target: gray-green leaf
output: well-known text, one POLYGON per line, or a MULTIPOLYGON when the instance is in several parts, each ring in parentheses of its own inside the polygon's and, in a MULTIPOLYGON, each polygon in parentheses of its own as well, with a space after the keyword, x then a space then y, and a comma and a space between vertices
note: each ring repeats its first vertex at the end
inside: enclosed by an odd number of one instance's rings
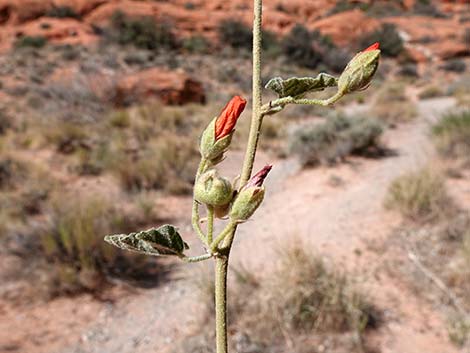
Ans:
POLYGON ((321 91, 328 87, 336 87, 338 81, 336 77, 321 72, 317 77, 304 77, 300 78, 294 77, 285 80, 280 77, 273 78, 266 84, 265 88, 272 90, 279 95, 279 98, 290 97, 298 99, 303 97, 306 93, 316 91, 321 91))
POLYGON ((158 228, 154 228, 144 231, 127 234, 109 235, 104 238, 105 241, 122 249, 155 256, 168 255, 182 256, 184 251, 189 248, 173 225, 164 225, 158 228))

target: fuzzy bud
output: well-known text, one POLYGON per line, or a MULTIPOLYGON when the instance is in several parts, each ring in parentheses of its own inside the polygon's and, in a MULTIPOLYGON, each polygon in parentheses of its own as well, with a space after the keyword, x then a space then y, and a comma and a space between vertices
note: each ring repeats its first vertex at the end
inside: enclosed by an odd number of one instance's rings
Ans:
POLYGON ((338 90, 343 94, 345 94, 360 90, 366 89, 369 85, 378 67, 380 54, 379 43, 374 43, 373 45, 355 55, 353 59, 348 64, 341 75, 338 80, 338 90))
POLYGON ((200 149, 202 157, 210 161, 214 164, 218 163, 223 157, 223 153, 227 150, 230 145, 236 123, 246 105, 246 100, 239 96, 234 96, 227 104, 218 117, 214 118, 204 131, 201 138, 200 149))
POLYGON ((242 187, 242 188, 233 202, 230 212, 230 218, 235 221, 242 222, 247 220, 251 217, 262 202, 264 198, 265 190, 263 183, 265 179, 272 167, 271 165, 267 165, 250 179, 246 185, 242 187))
POLYGON ((197 180, 194 187, 194 197, 197 201, 210 206, 219 207, 229 204, 233 197, 233 191, 231 183, 226 179, 219 176, 218 172, 214 169, 210 169, 201 175, 197 180))

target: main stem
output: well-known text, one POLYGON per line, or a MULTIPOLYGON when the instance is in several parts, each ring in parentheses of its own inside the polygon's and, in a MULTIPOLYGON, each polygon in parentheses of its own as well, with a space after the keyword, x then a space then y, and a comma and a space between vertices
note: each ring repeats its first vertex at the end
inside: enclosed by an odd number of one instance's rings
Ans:
POLYGON ((251 175, 255 158, 263 115, 262 114, 261 67, 261 51, 262 35, 261 31, 262 25, 262 0, 254 0, 254 13, 253 36, 253 66, 252 89, 253 93, 252 112, 252 117, 249 137, 240 182, 240 186, 244 185, 249 179, 251 175))
MULTIPOLYGON (((253 98, 252 117, 248 142, 240 180, 240 186, 246 184, 251 175, 255 158, 259 137, 263 116, 262 111, 261 72, 262 14, 262 0, 254 0, 253 46, 253 73, 252 82, 253 98)), ((228 353, 227 328, 227 275, 229 256, 234 234, 236 230, 236 225, 231 230, 230 235, 224 242, 224 253, 216 257, 215 262, 215 297, 216 319, 216 353, 228 353)))
POLYGON ((227 281, 228 259, 228 255, 224 256, 218 256, 215 260, 215 300, 216 322, 216 353, 228 353, 227 328, 227 281))

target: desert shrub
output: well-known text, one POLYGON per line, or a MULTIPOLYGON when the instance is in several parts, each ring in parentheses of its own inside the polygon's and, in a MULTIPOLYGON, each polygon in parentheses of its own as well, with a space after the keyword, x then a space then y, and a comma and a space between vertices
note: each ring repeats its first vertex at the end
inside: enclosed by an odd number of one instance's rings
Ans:
POLYGON ((217 30, 219 39, 221 43, 226 44, 236 49, 243 49, 250 50, 252 47, 252 43, 253 37, 251 28, 246 25, 242 22, 235 20, 225 20, 220 23, 217 30))
MULTIPOLYGON (((346 275, 336 270, 329 268, 321 258, 308 252, 300 245, 295 245, 281 252, 278 266, 272 278, 266 285, 266 300, 260 300, 257 305, 265 306, 258 313, 271 319, 267 321, 267 333, 277 329, 281 331, 306 333, 313 332, 342 332, 350 330, 360 332, 365 328, 368 322, 368 307, 363 296, 351 288, 351 284, 346 275)), ((248 318, 252 325, 258 325, 255 321, 265 321, 248 318)))
POLYGON ((12 128, 12 120, 9 115, 8 115, 2 110, 0 110, 0 135, 4 134, 11 126, 12 128))
MULTIPOLYGON (((361 336, 366 329, 376 325, 379 318, 377 312, 369 302, 364 294, 357 289, 348 275, 330 266, 320 257, 307 251, 301 244, 297 243, 280 251, 275 270, 261 277, 254 275, 242 267, 234 268, 235 282, 230 293, 232 326, 229 331, 232 336, 231 342, 236 345, 237 351, 249 352, 302 352, 301 347, 306 341, 319 343, 327 337, 334 340, 338 335, 346 333, 361 336), (294 347, 290 346, 289 342, 298 342, 294 347)), ((196 283, 201 298, 206 304, 206 309, 209 313, 214 309, 213 292, 213 284, 204 271, 196 283)), ((174 352, 211 352, 206 338, 199 336, 184 341, 183 347, 174 352)), ((211 331, 213 324, 206 321, 205 331, 211 331)))
POLYGON ((116 110, 118 111, 111 112, 109 118, 109 122, 112 127, 121 128, 126 128, 131 126, 131 118, 129 112, 125 110, 116 110))
POLYGON ((469 159, 470 155, 470 110, 465 110, 460 112, 453 112, 445 114, 432 128, 432 134, 438 150, 442 156, 452 159, 455 158, 460 158, 469 159))
POLYGON ((444 91, 440 86, 433 85, 429 85, 425 87, 419 92, 418 97, 421 99, 427 99, 445 96, 446 95, 444 91))
POLYGON ((14 47, 18 49, 23 48, 40 48, 44 47, 47 43, 47 38, 43 36, 23 36, 21 37, 15 41, 14 47))
POLYGON ((389 82, 391 83, 384 84, 379 91, 375 100, 371 108, 371 115, 376 116, 376 117, 392 126, 398 123, 409 121, 417 116, 417 110, 415 105, 407 95, 406 86, 400 82, 389 82))
POLYGON ((470 27, 469 27, 465 29, 463 37, 463 43, 465 44, 469 44, 470 42, 470 27))
MULTIPOLYGON (((227 45, 235 49, 251 50, 253 38, 252 29, 243 22, 236 20, 225 20, 220 22, 217 29, 219 41, 222 45, 227 45)), ((263 30, 262 37, 262 47, 268 56, 271 56, 278 53, 279 49, 279 44, 276 35, 272 32, 263 30)))
POLYGON ((204 36, 196 35, 195 35, 190 37, 183 40, 182 45, 183 49, 191 53, 204 54, 208 52, 211 46, 211 44, 204 36))
POLYGON ((111 29, 108 34, 108 38, 122 45, 133 45, 139 48, 150 50, 157 50, 161 48, 166 49, 175 49, 180 46, 176 37, 173 33, 169 24, 167 23, 156 23, 154 18, 150 17, 134 18, 130 18, 121 11, 118 11, 113 14, 111 21, 111 29))
POLYGON ((419 0, 414 3, 413 8, 413 12, 419 15, 421 15, 439 18, 444 18, 447 16, 439 10, 434 4, 431 0, 419 0))
POLYGON ((25 180, 29 173, 29 169, 27 164, 17 159, 7 155, 0 157, 0 190, 11 189, 17 186, 25 180))
POLYGON ((343 115, 339 115, 327 119, 324 123, 299 127, 289 138, 289 152, 299 157, 303 164, 308 165, 319 163, 331 163, 348 155, 353 154, 365 154, 380 151, 380 146, 379 139, 383 131, 381 124, 372 119, 364 117, 348 117, 343 115))
POLYGON ((462 73, 466 71, 466 64, 463 60, 457 59, 454 59, 446 61, 439 67, 442 69, 446 71, 454 72, 458 73, 462 73))
POLYGON ((87 126, 84 124, 69 122, 59 121, 54 123, 54 127, 47 126, 43 126, 43 137, 47 143, 53 144, 58 152, 68 154, 75 152, 80 148, 87 148, 89 137, 87 126))
POLYGON ((122 215, 122 211, 118 211, 114 201, 96 193, 92 194, 66 193, 60 192, 53 196, 48 210, 49 222, 40 235, 41 249, 48 262, 55 266, 51 273, 50 290, 59 294, 64 292, 73 293, 83 290, 99 290, 106 284, 105 275, 115 275, 136 271, 139 267, 141 259, 131 254, 121 252, 111 247, 103 241, 103 234, 108 234, 128 231, 131 226, 122 215))
POLYGON ((193 180, 195 171, 197 167, 197 160, 198 152, 197 148, 184 137, 179 137, 175 135, 165 134, 156 139, 155 141, 146 145, 144 149, 139 150, 137 156, 127 156, 127 159, 117 161, 114 168, 124 188, 128 190, 155 189, 163 189, 171 193, 180 194, 190 192, 193 180))
POLYGON ((342 71, 350 58, 345 52, 336 48, 330 38, 324 36, 318 31, 310 31, 298 23, 283 39, 281 43, 282 53, 293 63, 308 68, 314 69, 321 64, 337 72, 342 71))
POLYGON ((376 42, 380 42, 381 53, 385 56, 396 57, 402 52, 404 48, 404 44, 402 39, 395 25, 388 23, 384 23, 381 27, 374 31, 366 34, 359 39, 359 48, 362 49, 367 47, 372 43, 376 42))
POLYGON ((412 63, 408 63, 401 65, 399 71, 398 69, 398 74, 402 76, 414 78, 418 78, 419 77, 418 68, 416 64, 412 63))
POLYGON ((386 198, 384 203, 386 208, 400 212, 405 217, 414 221, 428 221, 433 220, 447 216, 452 209, 452 203, 449 198, 443 177, 438 172, 434 171, 428 167, 415 171, 409 172, 402 175, 397 178, 390 184, 386 198))
POLYGON ((448 94, 455 97, 459 106, 468 107, 470 104, 470 75, 463 75, 455 81, 450 85, 448 90, 448 94))
POLYGON ((46 14, 46 16, 50 17, 63 18, 70 18, 79 19, 80 15, 76 13, 74 9, 72 7, 68 6, 53 6, 46 14))
POLYGON ((357 8, 361 10, 366 11, 370 5, 366 3, 358 3, 352 2, 345 0, 339 0, 341 1, 337 1, 333 7, 333 8, 328 11, 328 15, 332 15, 343 12, 355 9, 357 8))

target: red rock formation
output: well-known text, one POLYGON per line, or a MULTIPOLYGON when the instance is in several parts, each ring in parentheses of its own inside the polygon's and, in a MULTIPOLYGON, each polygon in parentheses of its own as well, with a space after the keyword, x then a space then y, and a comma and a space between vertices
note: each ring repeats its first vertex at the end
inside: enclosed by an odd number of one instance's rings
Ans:
POLYGON ((311 26, 311 28, 316 29, 332 38, 335 43, 341 46, 350 44, 365 33, 375 30, 379 26, 380 22, 378 20, 367 17, 362 11, 356 9, 351 11, 342 12, 315 22, 311 26))
POLYGON ((147 98, 157 98, 162 100, 166 104, 175 105, 179 105, 192 102, 197 103, 205 103, 205 93, 202 84, 181 72, 174 72, 158 68, 152 68, 128 75, 120 79, 117 83, 117 103, 124 103, 123 98, 130 99, 141 100, 147 98))

